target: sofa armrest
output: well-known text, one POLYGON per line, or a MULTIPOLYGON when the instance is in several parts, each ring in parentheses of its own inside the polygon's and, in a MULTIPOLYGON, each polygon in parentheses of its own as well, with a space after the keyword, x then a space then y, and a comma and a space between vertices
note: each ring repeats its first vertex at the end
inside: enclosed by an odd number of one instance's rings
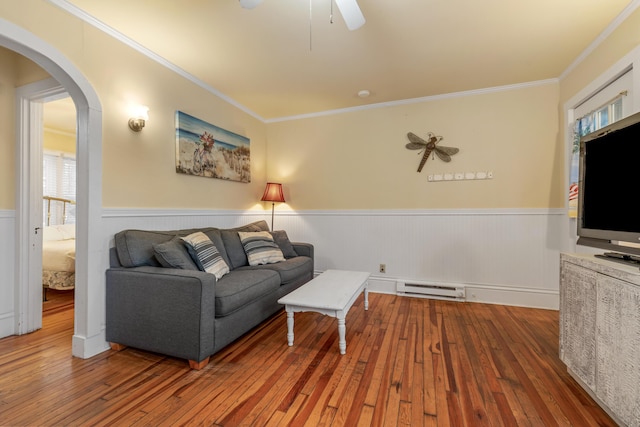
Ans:
POLYGON ((312 244, 300 242, 292 242, 292 244, 296 253, 300 256, 305 256, 309 257, 313 259, 314 257, 314 247, 312 244))
POLYGON ((213 353, 214 346, 215 290, 216 276, 204 272, 145 266, 130 268, 111 268, 106 271, 106 339, 110 342, 198 362, 204 360, 213 353))

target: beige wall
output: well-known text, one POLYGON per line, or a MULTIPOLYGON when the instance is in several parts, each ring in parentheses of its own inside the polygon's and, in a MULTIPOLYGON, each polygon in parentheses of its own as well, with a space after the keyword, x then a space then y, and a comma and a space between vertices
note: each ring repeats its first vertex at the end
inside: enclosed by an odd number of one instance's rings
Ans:
POLYGON ((0 48, 0 209, 13 209, 15 205, 15 158, 16 154, 15 149, 15 89, 14 89, 17 76, 17 55, 10 51, 0 48))
MULTIPOLYGON (((0 47, 0 209, 13 209, 15 205, 16 142, 15 129, 15 88, 51 77, 44 70, 30 60, 7 49, 0 47)), ((75 153, 75 137, 53 133, 45 130, 43 137, 44 149, 75 153)))
MULTIPOLYGON (((103 203, 104 207, 245 209, 255 206, 267 179, 284 183, 289 207, 294 209, 531 208, 564 208, 565 169, 562 103, 640 42, 640 12, 636 12, 561 83, 550 83, 509 90, 276 123, 264 124, 96 29, 43 0, 28 0, 21 2, 0 2, 0 16, 18 24, 55 47, 79 68, 97 92, 103 107, 103 203), (174 111, 181 110, 251 139, 252 183, 246 184, 175 174, 174 111), (419 160, 417 153, 404 148, 408 131, 423 135, 430 131, 445 137, 441 144, 461 148, 450 164, 431 158, 420 175, 416 170, 419 160), (433 173, 493 171, 493 180, 429 183, 426 176, 433 173), (127 108, 137 102, 150 107, 150 121, 141 133, 132 133, 127 126, 127 108)), ((0 59, 0 125, 0 150, 0 209, 14 207, 14 194, 13 87, 41 78, 36 70, 4 54, 0 59)))
POLYGON ((29 59, 14 53, 17 59, 16 62, 17 67, 16 86, 17 87, 44 80, 51 77, 46 71, 29 59))
POLYGON ((59 152, 70 153, 76 153, 76 139, 74 135, 70 135, 49 131, 45 129, 43 136, 43 149, 48 150, 59 152))
MULTIPOLYGON (((562 79, 560 87, 560 98, 561 106, 581 90, 587 86, 595 79, 640 44, 640 8, 639 8, 628 18, 588 56, 570 72, 567 76, 562 79)), ((640 94, 635 94, 637 98, 640 94)))
POLYGON ((337 209, 542 208, 563 206, 562 189, 554 179, 559 173, 555 143, 558 131, 558 84, 548 83, 530 87, 354 112, 336 115, 270 124, 268 130, 269 145, 268 162, 270 179, 284 182, 288 191, 287 202, 294 209, 337 209), (457 147, 461 150, 449 163, 430 158, 420 174, 416 172, 421 156, 405 148, 409 130, 424 137, 428 131, 443 136, 441 145, 457 147), (428 174, 451 172, 472 172, 493 171, 494 179, 482 181, 427 182, 428 174))
MULTIPOLYGON (((266 125, 98 30, 71 16, 45 1, 27 0, 22 2, 0 2, 0 16, 24 28, 62 52, 82 73, 96 90, 102 105, 103 206, 110 207, 221 209, 244 209, 254 207, 261 194, 266 180, 266 125), (252 183, 243 183, 181 175, 175 172, 175 110, 180 110, 236 133, 248 137, 251 141, 252 183), (128 109, 133 104, 143 104, 149 107, 150 120, 142 132, 134 133, 127 127, 128 109)), ((4 167, 2 173, 8 176, 3 182, 0 208, 13 208, 14 202, 15 172, 6 173, 4 167), (3 195, 8 191, 13 192, 9 198, 3 195)), ((14 150, 13 144, 3 137, 1 151, 14 150)), ((21 78, 13 76, 13 81, 22 82, 21 78)))

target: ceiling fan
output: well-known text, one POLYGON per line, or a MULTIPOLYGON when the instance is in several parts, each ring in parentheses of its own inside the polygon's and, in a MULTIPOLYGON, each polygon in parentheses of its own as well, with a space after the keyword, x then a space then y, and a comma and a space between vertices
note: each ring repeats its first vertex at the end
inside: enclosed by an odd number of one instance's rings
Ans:
MULTIPOLYGON (((336 5, 340 11, 347 26, 350 31, 358 29, 365 23, 365 19, 357 3, 357 0, 335 0, 336 5)), ((254 8, 264 0, 239 0, 240 4, 243 8, 250 9, 254 8)))

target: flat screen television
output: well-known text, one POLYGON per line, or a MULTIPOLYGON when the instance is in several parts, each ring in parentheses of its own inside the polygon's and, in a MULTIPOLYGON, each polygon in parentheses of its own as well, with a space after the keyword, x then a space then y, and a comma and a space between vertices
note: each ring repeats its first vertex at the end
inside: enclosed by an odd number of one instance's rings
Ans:
POLYGON ((640 261, 640 211, 637 205, 640 185, 640 112, 580 138, 579 184, 577 233, 579 237, 577 244, 615 251, 603 255, 634 261, 640 261))

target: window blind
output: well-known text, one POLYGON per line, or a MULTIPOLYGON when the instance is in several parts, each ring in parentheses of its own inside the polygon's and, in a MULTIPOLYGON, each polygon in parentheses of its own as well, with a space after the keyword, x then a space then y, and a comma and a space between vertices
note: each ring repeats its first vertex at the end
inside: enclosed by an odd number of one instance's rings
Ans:
MULTIPOLYGON (((75 202, 76 198, 76 159, 68 154, 43 153, 43 195, 71 200, 75 202)), ((49 225, 54 225, 66 223, 75 223, 75 204, 66 204, 66 208, 62 202, 52 201, 50 206, 49 217, 49 225)), ((47 224, 48 207, 46 201, 43 205, 43 224, 47 224)))

